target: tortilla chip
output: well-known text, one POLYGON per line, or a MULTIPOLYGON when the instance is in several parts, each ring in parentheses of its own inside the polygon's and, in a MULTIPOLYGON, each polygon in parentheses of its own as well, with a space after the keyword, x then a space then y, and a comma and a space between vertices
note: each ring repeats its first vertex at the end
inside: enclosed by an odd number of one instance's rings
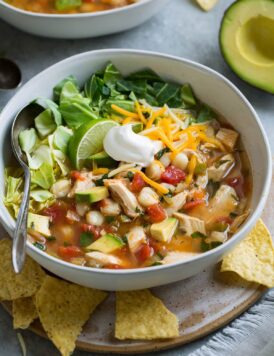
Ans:
POLYGON ((63 356, 69 356, 73 351, 75 347, 75 342, 80 333, 84 324, 89 318, 91 314, 100 303, 106 298, 107 294, 105 292, 84 287, 47 276, 36 296, 35 302, 40 320, 48 336, 59 350, 63 356))
POLYGON ((0 270, 1 274, 0 281, 0 298, 3 300, 13 300, 24 297, 28 297, 34 295, 41 285, 46 275, 42 268, 33 260, 28 256, 26 256, 26 261, 23 270, 20 274, 15 274, 13 270, 11 257, 11 253, 12 241, 7 239, 0 241, 0 270))
POLYGON ((217 4, 218 0, 196 0, 196 1, 201 8, 206 11, 209 11, 210 10, 217 4))
POLYGON ((14 329, 18 329, 19 328, 24 329, 28 328, 31 323, 38 317, 38 314, 32 297, 27 297, 25 298, 20 298, 13 301, 12 309, 13 319, 13 325, 14 329))
POLYGON ((141 291, 119 292, 116 293, 116 312, 115 337, 121 340, 129 339, 140 340, 144 340, 161 339, 178 337, 179 335, 178 321, 176 316, 165 307, 161 300, 152 295, 149 290, 139 290, 141 291))
POLYGON ((264 224, 262 220, 259 220, 256 225, 243 241, 239 243, 233 251, 223 258, 221 268, 221 272, 228 271, 232 271, 238 274, 245 280, 262 284, 270 288, 274 287, 274 249, 271 236, 267 228, 264 224))

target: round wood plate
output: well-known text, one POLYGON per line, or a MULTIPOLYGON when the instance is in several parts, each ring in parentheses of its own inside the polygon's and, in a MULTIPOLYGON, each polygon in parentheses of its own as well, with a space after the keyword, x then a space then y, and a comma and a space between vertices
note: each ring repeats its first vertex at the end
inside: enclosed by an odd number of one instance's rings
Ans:
MULTIPOLYGON (((119 341, 114 338, 115 312, 115 293, 110 293, 109 297, 99 306, 89 321, 85 325, 82 332, 77 341, 77 348, 91 352, 98 352, 128 354, 156 351, 171 348, 191 342, 204 336, 227 324, 254 304, 268 290, 263 286, 245 281, 233 273, 220 273, 218 265, 208 268, 199 274, 186 280, 160 287, 153 288, 152 292, 162 300, 169 310, 176 314, 179 320, 180 334, 179 338, 162 341, 119 341)), ((274 212, 274 183, 263 216, 264 221, 274 236, 274 222, 269 212, 274 212)), ((38 320, 37 320, 30 326, 30 330, 43 337, 48 338, 38 320)), ((3 306, 11 313, 11 303, 3 302, 3 306)))

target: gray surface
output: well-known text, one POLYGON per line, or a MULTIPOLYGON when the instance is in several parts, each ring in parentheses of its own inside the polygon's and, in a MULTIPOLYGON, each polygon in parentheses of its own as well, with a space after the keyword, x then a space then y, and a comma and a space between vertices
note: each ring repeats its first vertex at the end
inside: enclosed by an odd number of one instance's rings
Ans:
MULTIPOLYGON (((40 38, 25 34, 0 21, 0 52, 16 60, 23 70, 23 81, 25 82, 46 67, 68 56, 85 51, 104 48, 133 48, 157 51, 180 56, 200 62, 222 73, 238 86, 251 102, 260 115, 273 149, 274 145, 274 124, 273 120, 274 104, 273 96, 251 87, 240 80, 231 72, 224 62, 220 54, 218 44, 218 30, 224 10, 233 1, 229 0, 221 0, 217 7, 209 13, 204 13, 189 0, 172 0, 169 4, 159 15, 140 27, 125 33, 96 39, 84 40, 53 40, 40 38)), ((0 309, 0 356, 7 356, 20 355, 20 351, 15 333, 12 328, 11 319, 4 310, 0 309)), ((29 356, 53 356, 59 354, 50 343, 27 331, 22 332, 26 342, 29 356)), ((187 355, 192 351, 204 344, 209 337, 202 340, 169 352, 159 353, 163 355, 187 355)), ((4 93, 0 91, 0 109, 15 92, 4 93)), ((74 356, 87 355, 87 353, 76 351, 74 356)))

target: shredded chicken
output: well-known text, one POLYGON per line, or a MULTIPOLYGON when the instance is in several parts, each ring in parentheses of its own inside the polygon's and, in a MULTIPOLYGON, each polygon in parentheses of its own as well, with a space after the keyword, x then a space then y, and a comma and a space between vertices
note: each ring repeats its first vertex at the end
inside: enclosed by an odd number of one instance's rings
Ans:
POLYGON ((104 181, 105 186, 109 189, 112 195, 113 199, 117 201, 122 207, 126 215, 130 217, 135 218, 139 216, 143 211, 142 207, 139 204, 136 197, 125 185, 122 180, 116 179, 109 179, 104 181))
POLYGON ((183 207, 186 202, 186 200, 188 193, 185 191, 182 192, 170 198, 168 207, 165 209, 168 215, 168 216, 172 216, 175 212, 179 211, 183 207))
POLYGON ((123 263, 121 259, 117 257, 112 255, 94 251, 95 252, 90 252, 85 254, 85 256, 87 260, 87 265, 91 267, 103 267, 107 265, 117 265, 121 266, 123 263))
POLYGON ((73 198, 75 195, 77 193, 85 191, 95 186, 95 182, 94 184, 93 179, 94 178, 92 172, 81 172, 81 176, 82 178, 81 180, 79 179, 76 180, 73 187, 68 195, 69 198, 73 198))
POLYGON ((219 182, 225 177, 226 177, 233 167, 235 163, 235 160, 232 154, 227 154, 208 168, 208 178, 214 181, 215 182, 219 182))
POLYGON ((205 235, 206 233, 205 225, 204 221, 198 218, 192 217, 188 215, 180 213, 174 213, 174 216, 179 219, 179 228, 185 232, 187 236, 191 236, 193 233, 198 232, 199 232, 205 235))
POLYGON ((146 243, 146 235, 143 227, 139 226, 135 226, 137 227, 132 228, 126 236, 127 238, 128 244, 130 251, 134 254, 140 247, 143 243, 146 243))

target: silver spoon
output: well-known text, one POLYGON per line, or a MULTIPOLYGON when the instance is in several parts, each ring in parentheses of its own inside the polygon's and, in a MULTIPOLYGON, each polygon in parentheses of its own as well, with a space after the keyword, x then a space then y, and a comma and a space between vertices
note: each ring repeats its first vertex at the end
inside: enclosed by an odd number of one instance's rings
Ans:
POLYGON ((20 132, 33 126, 35 117, 39 115, 44 109, 39 105, 35 103, 31 103, 20 111, 17 115, 12 125, 11 132, 11 136, 12 148, 16 158, 22 167, 24 172, 24 186, 23 197, 17 218, 16 225, 13 237, 12 256, 12 262, 15 273, 20 273, 24 265, 26 251, 27 229, 27 220, 28 216, 29 200, 31 177, 29 168, 27 164, 27 157, 21 149, 19 142, 19 136, 20 132))
POLYGON ((16 63, 9 59, 5 58, 0 58, 0 89, 6 90, 13 89, 14 89, 20 85, 22 79, 21 72, 19 68, 16 63))

